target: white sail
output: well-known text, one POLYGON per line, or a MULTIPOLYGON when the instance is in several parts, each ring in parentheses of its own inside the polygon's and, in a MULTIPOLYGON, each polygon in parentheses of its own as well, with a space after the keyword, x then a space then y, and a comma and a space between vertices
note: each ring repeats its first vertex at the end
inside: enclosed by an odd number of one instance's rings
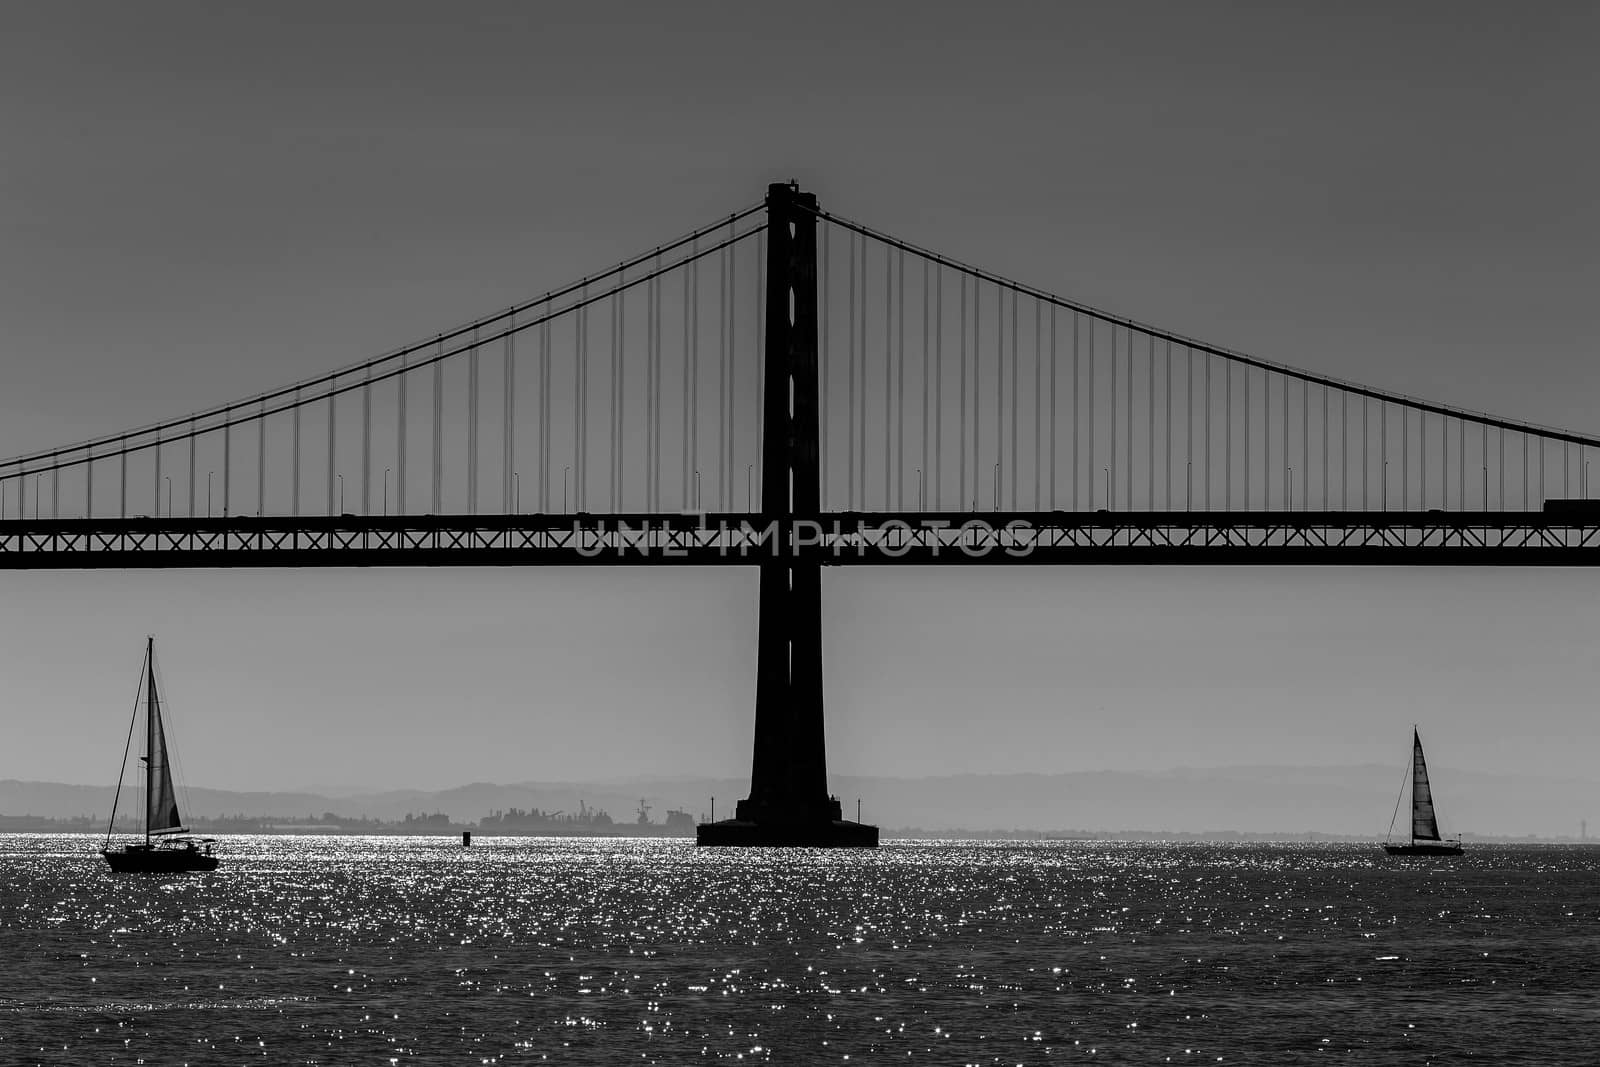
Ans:
POLYGON ((1419 736, 1414 728, 1412 828, 1412 839, 1435 841, 1441 840, 1431 793, 1424 755, 1419 736))
POLYGON ((147 761, 146 822, 148 834, 180 832, 184 830, 178 810, 170 761, 160 709, 152 661, 148 680, 147 713, 147 761))

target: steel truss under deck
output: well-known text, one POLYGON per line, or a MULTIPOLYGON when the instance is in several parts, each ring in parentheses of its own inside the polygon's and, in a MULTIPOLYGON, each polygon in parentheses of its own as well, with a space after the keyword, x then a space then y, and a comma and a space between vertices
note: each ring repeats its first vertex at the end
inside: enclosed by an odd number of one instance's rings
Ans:
POLYGON ((774 518, 751 513, 483 516, 14 520, 0 522, 0 569, 597 565, 753 565, 776 560, 835 566, 1017 564, 1600 565, 1600 516, 1460 512, 1292 513, 851 512, 792 518, 794 537, 778 537, 774 518))

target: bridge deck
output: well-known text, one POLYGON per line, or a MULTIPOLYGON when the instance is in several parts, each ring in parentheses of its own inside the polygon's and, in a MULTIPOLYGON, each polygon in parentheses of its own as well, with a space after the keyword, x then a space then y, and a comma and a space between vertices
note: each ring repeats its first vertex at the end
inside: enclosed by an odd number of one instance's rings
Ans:
POLYGON ((798 519, 786 538, 770 518, 751 513, 357 517, 353 516, 16 520, 0 521, 0 569, 603 565, 750 565, 784 558, 838 566, 1016 564, 1600 565, 1600 513, 1486 512, 997 512, 840 512, 798 519))

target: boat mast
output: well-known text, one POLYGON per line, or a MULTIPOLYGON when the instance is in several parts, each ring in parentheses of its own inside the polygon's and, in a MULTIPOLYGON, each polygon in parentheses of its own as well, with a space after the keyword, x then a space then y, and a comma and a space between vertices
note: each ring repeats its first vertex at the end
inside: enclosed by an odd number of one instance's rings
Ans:
POLYGON ((153 753, 155 741, 155 725, 154 710, 156 698, 156 685, 153 667, 153 635, 147 638, 147 655, 146 668, 147 680, 146 713, 147 726, 145 766, 146 789, 145 814, 145 847, 150 847, 150 812, 153 801, 154 776, 153 753))

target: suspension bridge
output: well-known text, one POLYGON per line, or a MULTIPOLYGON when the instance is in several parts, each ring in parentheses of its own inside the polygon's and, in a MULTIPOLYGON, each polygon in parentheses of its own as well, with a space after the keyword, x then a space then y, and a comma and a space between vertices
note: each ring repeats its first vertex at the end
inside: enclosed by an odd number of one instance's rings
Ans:
POLYGON ((772 185, 763 200, 571 284, 408 345, 309 379, 161 422, 0 461, 0 568, 532 565, 735 565, 761 568, 754 786, 735 819, 701 827, 703 843, 875 844, 876 829, 844 821, 824 781, 820 566, 1136 563, 1593 565, 1600 562, 1600 507, 1589 503, 1588 464, 1600 438, 1457 408, 1300 370, 1096 309, 977 268, 827 211, 793 185, 772 185))

